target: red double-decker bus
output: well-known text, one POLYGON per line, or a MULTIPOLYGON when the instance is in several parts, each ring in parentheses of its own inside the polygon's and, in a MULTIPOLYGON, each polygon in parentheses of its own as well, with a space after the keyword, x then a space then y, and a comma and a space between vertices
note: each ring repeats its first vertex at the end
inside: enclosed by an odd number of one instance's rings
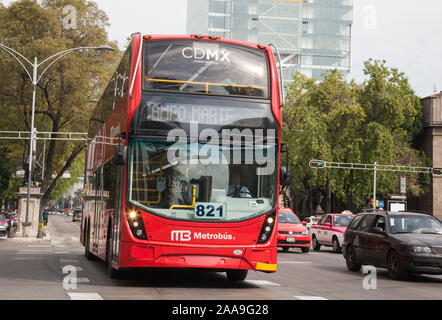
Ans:
POLYGON ((277 218, 280 177, 279 163, 281 143, 281 91, 274 54, 270 47, 207 36, 144 36, 134 33, 130 44, 90 119, 89 135, 92 140, 87 149, 81 238, 87 259, 99 258, 107 262, 110 276, 117 277, 121 270, 136 268, 196 268, 225 273, 230 280, 245 280, 248 269, 274 273, 277 268, 277 218))

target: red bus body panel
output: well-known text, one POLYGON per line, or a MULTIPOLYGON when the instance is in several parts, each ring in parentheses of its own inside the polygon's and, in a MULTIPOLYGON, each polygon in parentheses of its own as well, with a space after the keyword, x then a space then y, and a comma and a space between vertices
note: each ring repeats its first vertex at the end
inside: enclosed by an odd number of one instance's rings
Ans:
MULTIPOLYGON (((165 267, 178 268, 203 268, 220 270, 235 269, 251 269, 272 272, 276 271, 277 255, 277 211, 270 240, 262 245, 257 243, 266 216, 262 216, 242 222, 228 223, 203 223, 169 220, 137 209, 141 214, 149 240, 139 240, 132 235, 126 216, 126 202, 127 166, 125 164, 123 181, 124 191, 122 196, 120 250, 118 264, 112 263, 116 269, 125 268, 165 267), (175 230, 174 238, 182 241, 172 240, 172 234, 175 230), (191 240, 186 240, 190 234, 191 240)), ((127 92, 121 99, 111 114, 105 121, 86 151, 85 186, 84 196, 85 200, 94 196, 87 193, 87 177, 114 156, 114 145, 103 143, 99 137, 110 137, 118 131, 127 133, 133 116, 141 101, 142 87, 142 69, 141 65, 135 70, 139 49, 143 42, 152 40, 171 39, 209 40, 208 37, 197 39, 193 36, 151 36, 148 40, 138 34, 132 37, 131 46, 132 50, 129 83, 130 87, 134 73, 136 74, 131 98, 127 92)), ((106 261, 106 242, 109 223, 113 224, 112 218, 113 210, 101 210, 98 216, 99 221, 94 221, 93 207, 87 204, 82 215, 81 242, 85 244, 84 232, 89 227, 90 237, 98 238, 98 247, 89 246, 89 250, 101 259, 106 261), (98 234, 93 234, 93 227, 98 223, 98 234)), ((281 140, 281 107, 280 90, 275 60, 271 47, 265 46, 264 50, 268 57, 271 94, 271 108, 279 127, 279 144, 281 140)), ((221 41, 256 48, 256 44, 218 38, 211 41, 221 41)), ((119 142, 127 147, 129 138, 126 133, 126 139, 119 142)), ((279 187, 279 162, 277 162, 278 182, 279 187)), ((279 203, 279 194, 276 202, 279 203)))

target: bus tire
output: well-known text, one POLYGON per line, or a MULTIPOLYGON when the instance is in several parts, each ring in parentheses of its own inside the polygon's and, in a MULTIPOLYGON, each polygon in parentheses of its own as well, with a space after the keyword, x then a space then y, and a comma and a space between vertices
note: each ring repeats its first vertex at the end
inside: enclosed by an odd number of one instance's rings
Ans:
POLYGON ((111 226, 111 222, 109 220, 108 228, 106 244, 106 254, 107 272, 110 278, 113 279, 120 279, 122 276, 122 271, 115 269, 112 265, 112 257, 113 243, 111 234, 112 230, 111 226))
POLYGON ((88 226, 85 233, 85 256, 87 259, 88 260, 95 260, 96 258, 94 254, 90 252, 89 248, 90 242, 90 235, 89 226, 88 226))
POLYGON ((233 281, 243 281, 246 279, 248 272, 248 270, 228 270, 226 272, 228 280, 233 281))

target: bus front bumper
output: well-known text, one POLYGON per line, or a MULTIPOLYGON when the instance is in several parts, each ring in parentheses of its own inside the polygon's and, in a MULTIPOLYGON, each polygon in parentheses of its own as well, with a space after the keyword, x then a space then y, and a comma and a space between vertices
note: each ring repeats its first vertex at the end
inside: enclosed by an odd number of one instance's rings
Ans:
POLYGON ((164 245, 143 245, 121 242, 120 247, 119 268, 198 268, 218 270, 239 269, 254 270, 266 272, 276 272, 277 266, 276 267, 277 254, 276 247, 272 248, 266 247, 267 248, 215 247, 217 248, 209 247, 172 246, 164 245))

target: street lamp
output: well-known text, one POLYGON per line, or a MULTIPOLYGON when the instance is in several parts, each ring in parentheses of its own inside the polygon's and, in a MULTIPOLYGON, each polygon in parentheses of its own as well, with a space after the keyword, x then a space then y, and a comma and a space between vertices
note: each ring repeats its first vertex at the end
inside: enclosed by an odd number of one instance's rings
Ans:
MULTIPOLYGON (((32 224, 29 221, 29 219, 30 186, 32 182, 32 164, 35 145, 35 130, 34 125, 35 111, 36 89, 38 83, 47 70, 56 62, 63 57, 71 52, 89 50, 103 51, 107 50, 111 51, 116 50, 106 44, 98 47, 81 47, 65 50, 55 54, 38 63, 37 57, 34 58, 34 63, 33 63, 21 54, 16 51, 15 50, 0 43, 0 48, 7 52, 11 56, 23 67, 32 83, 33 87, 32 109, 31 118, 31 131, 30 144, 29 161, 28 178, 27 193, 26 216, 25 222, 22 223, 23 227, 28 227, 32 224), (49 63, 39 76, 38 71, 39 67, 46 63, 49 63), (25 65, 25 63, 29 64, 33 69, 32 76, 25 65)), ((42 234, 39 227, 37 238, 42 238, 42 234)), ((39 222, 42 222, 41 212, 40 214, 39 222)))

